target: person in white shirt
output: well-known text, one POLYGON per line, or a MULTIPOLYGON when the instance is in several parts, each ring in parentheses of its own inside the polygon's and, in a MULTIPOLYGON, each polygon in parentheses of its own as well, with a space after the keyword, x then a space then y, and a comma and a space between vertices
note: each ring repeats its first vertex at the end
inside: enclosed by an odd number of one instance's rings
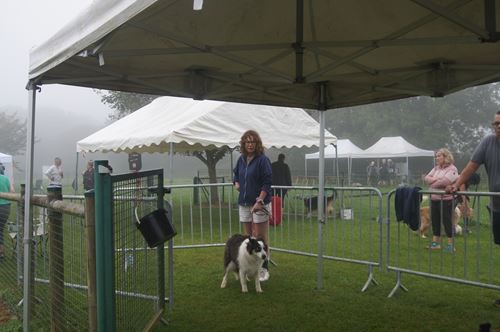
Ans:
POLYGON ((54 160, 54 163, 45 173, 49 180, 49 187, 62 187, 63 172, 61 159, 57 156, 54 160))

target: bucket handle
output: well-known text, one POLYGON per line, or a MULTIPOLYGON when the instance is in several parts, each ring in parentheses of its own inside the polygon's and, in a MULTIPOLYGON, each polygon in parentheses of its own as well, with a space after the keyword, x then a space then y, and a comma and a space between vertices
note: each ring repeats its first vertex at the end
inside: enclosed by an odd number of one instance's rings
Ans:
POLYGON ((135 219, 136 217, 136 222, 140 225, 141 223, 140 218, 139 220, 137 209, 138 211, 138 207, 137 205, 134 209, 135 219))

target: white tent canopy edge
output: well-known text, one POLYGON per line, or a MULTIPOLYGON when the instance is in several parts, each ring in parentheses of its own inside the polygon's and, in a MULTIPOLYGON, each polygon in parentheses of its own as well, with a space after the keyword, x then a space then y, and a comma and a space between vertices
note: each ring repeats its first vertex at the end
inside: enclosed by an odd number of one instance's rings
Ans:
MULTIPOLYGON (((149 104, 138 110, 77 142, 77 152, 105 152, 109 151, 120 152, 170 152, 170 143, 174 143, 176 152, 198 151, 205 148, 215 148, 225 146, 232 148, 238 147, 241 136, 247 129, 254 129, 260 134, 265 148, 313 147, 318 145, 320 132, 318 122, 301 109, 294 108, 213 101, 198 101, 186 98, 172 97, 159 97, 149 104)), ((337 143, 336 137, 325 130, 325 140, 328 144, 337 143)))

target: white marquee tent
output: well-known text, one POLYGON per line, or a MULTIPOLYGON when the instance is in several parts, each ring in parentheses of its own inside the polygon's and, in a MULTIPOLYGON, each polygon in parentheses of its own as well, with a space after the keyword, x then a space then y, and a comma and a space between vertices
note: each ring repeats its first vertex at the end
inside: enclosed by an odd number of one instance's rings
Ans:
POLYGON ((361 152, 352 154, 352 158, 400 158, 434 156, 435 151, 421 149, 413 145, 400 136, 396 136, 394 137, 381 137, 378 141, 368 148, 361 152))
POLYGON ((357 154, 353 154, 351 158, 406 158, 406 168, 403 173, 409 176, 409 170, 408 163, 410 157, 434 157, 435 152, 431 150, 427 150, 421 149, 413 145, 400 136, 395 136, 393 137, 383 137, 371 146, 362 152, 357 154))
MULTIPOLYGON (((320 131, 318 122, 301 109, 293 108, 211 101, 196 101, 188 98, 168 97, 161 97, 156 99, 151 103, 89 136, 77 142, 77 152, 104 152, 108 151, 121 152, 163 152, 170 151, 170 143, 175 143, 174 150, 178 152, 193 151, 208 147, 218 147, 227 146, 231 148, 237 147, 242 134, 249 129, 255 129, 261 137, 266 148, 273 147, 279 148, 286 147, 318 146, 320 131)), ((325 142, 329 144, 336 143, 337 138, 325 130, 325 142)))
MULTIPOLYGON (((348 183, 349 185, 351 180, 352 166, 352 155, 363 153, 363 150, 354 144, 351 140, 347 139, 339 139, 336 144, 328 145, 324 150, 324 159, 342 159, 347 158, 348 160, 347 164, 348 170, 348 183)), ((305 156, 305 173, 307 177, 307 160, 319 160, 319 150, 318 152, 307 154, 305 156)), ((336 162, 337 177, 339 168, 338 166, 338 162, 336 162)))
MULTIPOLYGON (((349 139, 338 139, 336 145, 328 145, 324 150, 324 159, 341 158, 339 159, 346 158, 350 158, 354 155, 358 154, 363 153, 363 149, 360 148, 356 145, 349 139)), ((319 159, 319 151, 314 153, 306 154, 305 157, 306 160, 313 159, 319 159)))

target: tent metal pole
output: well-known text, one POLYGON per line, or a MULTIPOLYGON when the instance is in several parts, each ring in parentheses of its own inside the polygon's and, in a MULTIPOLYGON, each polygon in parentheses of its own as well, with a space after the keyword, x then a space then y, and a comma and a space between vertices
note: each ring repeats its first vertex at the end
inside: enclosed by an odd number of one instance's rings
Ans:
POLYGON ((173 183, 173 164, 174 148, 174 144, 175 143, 171 142, 168 144, 170 145, 169 158, 169 184, 172 185, 173 183))
POLYGON ((351 186, 351 182, 352 166, 352 158, 350 157, 349 156, 347 160, 348 166, 348 186, 351 186))
POLYGON ((410 184, 410 180, 409 165, 409 159, 407 155, 406 160, 406 169, 407 179, 407 183, 410 184))
POLYGON ((320 98, 319 103, 320 136, 319 147, 319 167, 318 174, 319 178, 318 211, 318 252, 317 290, 323 290, 323 272, 324 268, 323 263, 323 227, 325 222, 324 213, 325 182, 324 165, 325 136, 326 102, 326 85, 322 83, 319 87, 319 94, 320 98))
POLYGON ((32 249, 32 217, 31 198, 33 190, 32 186, 33 180, 33 168, 35 132, 35 120, 36 98, 37 87, 35 83, 30 82, 28 86, 28 106, 27 129, 27 136, 25 168, 25 185, 24 208, 24 233, 23 237, 24 255, 23 302, 23 331, 30 331, 30 319, 32 311, 34 294, 34 281, 32 259, 33 254, 32 249))
POLYGON ((76 152, 76 156, 75 173, 75 179, 74 177, 75 184, 73 188, 74 190, 74 191, 75 196, 78 192, 79 185, 78 182, 78 172, 79 166, 78 168, 79 160, 79 154, 80 153, 76 152))
POLYGON ((337 181, 337 186, 340 186, 339 173, 339 169, 338 152, 338 145, 336 144, 334 144, 335 150, 335 164, 337 181))

